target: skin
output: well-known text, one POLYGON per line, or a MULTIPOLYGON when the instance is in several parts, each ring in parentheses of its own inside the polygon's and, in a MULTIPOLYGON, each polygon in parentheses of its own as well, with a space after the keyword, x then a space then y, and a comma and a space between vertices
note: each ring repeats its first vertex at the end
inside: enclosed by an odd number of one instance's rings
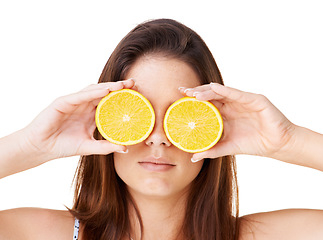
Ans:
MULTIPOLYGON (((154 109, 156 117, 155 127, 149 137, 143 142, 131 146, 127 146, 128 150, 127 154, 114 153, 116 171, 122 180, 127 184, 129 191, 136 202, 141 213, 144 226, 147 231, 144 231, 144 239, 178 239, 176 230, 184 216, 184 206, 190 184, 198 174, 203 164, 203 161, 196 163, 191 162, 192 155, 181 150, 172 145, 168 140, 163 129, 163 121, 167 108, 174 102, 184 96, 177 89, 182 86, 189 87, 195 87, 200 85, 199 78, 195 73, 187 64, 175 59, 166 59, 162 57, 150 56, 141 59, 131 68, 126 77, 135 79, 136 86, 136 90, 144 95, 150 102, 154 109), (162 157, 176 166, 170 170, 163 172, 148 171, 137 163, 150 156, 157 157, 162 157)), ((136 239, 140 238, 140 229, 136 221, 134 227, 136 232, 131 235, 136 239)))
MULTIPOLYGON (((194 179, 200 168, 204 157, 216 157, 228 154, 247 154, 264 156, 295 164, 322 170, 323 136, 308 129, 294 125, 264 96, 244 92, 217 84, 198 86, 198 79, 192 70, 185 63, 172 59, 157 57, 139 60, 126 77, 134 77, 137 81, 129 80, 113 83, 94 84, 76 93, 58 98, 42 112, 27 127, 0 139, 0 178, 5 177, 18 172, 32 168, 54 159, 70 156, 92 154, 105 154, 126 150, 126 147, 112 144, 107 141, 97 141, 91 137, 95 128, 94 113, 99 100, 109 92, 125 88, 133 88, 144 94, 152 103, 156 113, 156 127, 146 141, 134 146, 128 146, 128 154, 115 153, 117 172, 128 185, 129 190, 138 204, 145 226, 144 239, 181 239, 177 230, 183 215, 183 207, 190 182, 194 179), (170 104, 182 96, 194 96, 198 99, 212 101, 219 109, 224 119, 224 138, 210 150, 192 155, 180 151, 170 144, 167 140, 161 126, 163 115, 170 104), (174 162, 176 166, 171 171, 158 174, 144 171, 137 166, 138 160, 152 154, 156 157, 162 156, 174 162), (195 163, 190 162, 191 156, 195 163)), ((242 222, 240 240, 297 239, 317 240, 323 238, 323 215, 322 210, 290 209, 271 212, 254 214, 241 217, 242 222)), ((0 239, 64 239, 72 239, 74 219, 68 212, 44 209, 24 208, 0 211, 0 239)), ((131 211, 132 237, 137 240, 139 236, 139 226, 131 211)))

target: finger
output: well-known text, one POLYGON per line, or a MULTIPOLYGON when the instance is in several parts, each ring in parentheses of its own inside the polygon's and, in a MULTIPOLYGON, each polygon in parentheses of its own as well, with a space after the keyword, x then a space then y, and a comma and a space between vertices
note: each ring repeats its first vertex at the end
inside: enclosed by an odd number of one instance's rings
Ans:
POLYGON ((123 84, 124 88, 128 88, 128 89, 136 87, 135 86, 135 80, 131 78, 123 81, 121 81, 123 84))
POLYGON ((65 113, 71 112, 73 111, 82 104, 92 102, 96 100, 100 99, 107 95, 110 91, 107 89, 94 89, 96 90, 87 91, 83 91, 75 93, 65 96, 57 98, 53 103, 53 106, 57 111, 65 113))
POLYGON ((180 87, 179 90, 184 96, 187 96, 192 97, 195 92, 203 92, 209 90, 210 90, 210 84, 207 84, 199 86, 192 88, 190 88, 180 87))
POLYGON ((215 93, 214 91, 210 90, 206 90, 203 92, 194 92, 193 94, 193 98, 194 96, 197 100, 204 101, 211 101, 213 105, 215 105, 219 110, 223 105, 224 104, 218 101, 213 101, 215 100, 219 100, 223 99, 223 96, 221 96, 215 93))
POLYGON ((193 93, 193 97, 194 97, 199 100, 204 101, 216 100, 220 100, 224 99, 224 97, 218 94, 212 90, 211 89, 203 92, 195 92, 193 93))
MULTIPOLYGON (((249 103, 255 100, 255 94, 250 93, 241 91, 236 89, 221 85, 221 84, 216 83, 212 83, 211 85, 211 89, 218 95, 223 97, 221 100, 223 102, 237 102, 242 103, 244 104, 249 103)), ((220 98, 218 99, 219 101, 220 99, 220 98)))
POLYGON ((125 80, 114 82, 110 82, 110 85, 108 85, 108 89, 111 91, 115 91, 125 88, 132 88, 135 84, 134 80, 131 78, 132 79, 125 80))
POLYGON ((205 158, 216 158, 224 156, 238 154, 238 152, 233 151, 233 149, 228 142, 222 141, 223 142, 218 142, 214 147, 206 151, 198 153, 193 154, 191 161, 193 162, 197 162, 205 158))
POLYGON ((97 107, 100 102, 102 99, 103 98, 98 98, 100 99, 93 100, 92 103, 94 107, 97 107))
POLYGON ((108 142, 110 141, 104 140, 89 140, 85 142, 80 149, 78 154, 81 155, 101 154, 109 154, 113 152, 122 152, 126 153, 128 151, 127 150, 126 146, 118 145, 108 142))
POLYGON ((220 102, 216 101, 210 101, 220 112, 222 115, 221 108, 222 108, 224 104, 220 102))
POLYGON ((110 91, 114 91, 119 90, 125 88, 131 88, 135 83, 133 79, 126 79, 128 80, 124 80, 115 82, 105 82, 96 84, 92 84, 83 89, 82 91, 89 91, 97 89, 109 89, 110 91))
MULTIPOLYGON (((199 100, 202 101, 212 101, 212 104, 215 105, 216 108, 220 109, 223 105, 224 104, 218 101, 213 101, 216 100, 220 100, 224 98, 224 97, 217 94, 214 91, 210 90, 210 86, 208 86, 209 90, 208 91, 206 86, 203 86, 203 88, 199 88, 203 90, 204 91, 199 92, 195 91, 195 92, 193 91, 192 97, 194 97, 199 100)), ((188 93, 187 90, 185 93, 185 89, 184 87, 180 87, 179 90, 184 96, 187 96, 187 92, 189 96, 191 93, 192 92, 188 93)), ((190 92, 191 90, 190 88, 186 88, 189 89, 190 92)))
POLYGON ((108 83, 102 83, 96 84, 92 84, 82 89, 81 91, 90 91, 98 89, 109 89, 110 82, 108 83))
MULTIPOLYGON (((124 88, 128 89, 132 89, 136 90, 135 82, 134 79, 127 79, 129 80, 119 81, 117 85, 113 85, 113 86, 107 83, 106 86, 106 88, 112 90, 110 91, 114 91, 119 90, 124 88), (121 83, 122 85, 119 84, 121 83)), ((96 106, 98 105, 102 98, 99 98, 93 101, 93 105, 96 106)), ((104 83, 100 83, 100 85, 102 84, 106 84, 104 83)))

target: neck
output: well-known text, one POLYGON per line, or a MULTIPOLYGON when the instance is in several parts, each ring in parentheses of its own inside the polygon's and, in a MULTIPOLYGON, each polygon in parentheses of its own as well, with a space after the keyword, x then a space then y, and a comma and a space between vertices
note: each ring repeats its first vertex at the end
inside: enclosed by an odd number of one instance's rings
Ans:
POLYGON ((131 231, 131 236, 133 240, 160 239, 165 239, 169 240, 174 239, 182 239, 182 232, 181 230, 185 215, 185 210, 187 195, 187 193, 169 197, 153 197, 131 194, 135 202, 140 213, 143 226, 143 232, 141 232, 139 220, 137 216, 133 207, 130 207, 131 231))

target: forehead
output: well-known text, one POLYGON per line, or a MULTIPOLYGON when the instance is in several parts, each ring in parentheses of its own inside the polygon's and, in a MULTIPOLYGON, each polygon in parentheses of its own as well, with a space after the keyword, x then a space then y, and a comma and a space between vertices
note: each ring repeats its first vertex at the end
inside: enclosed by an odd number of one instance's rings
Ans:
POLYGON ((141 93, 151 101, 158 100, 167 99, 170 101, 174 101, 182 97, 183 97, 178 90, 179 87, 184 87, 191 88, 200 85, 200 80, 198 76, 194 70, 186 63, 182 61, 176 59, 156 56, 147 56, 141 58, 131 67, 126 76, 126 79, 131 78, 135 79, 136 85, 136 90, 141 93))

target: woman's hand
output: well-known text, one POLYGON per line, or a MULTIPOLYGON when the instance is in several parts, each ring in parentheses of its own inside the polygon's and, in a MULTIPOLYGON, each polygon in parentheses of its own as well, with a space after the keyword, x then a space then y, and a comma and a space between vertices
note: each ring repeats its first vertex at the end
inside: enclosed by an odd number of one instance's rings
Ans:
POLYGON ((295 126, 264 96, 256 94, 244 92, 217 84, 209 84, 190 89, 181 88, 180 90, 183 95, 195 97, 199 100, 207 100, 212 102, 219 110, 222 115, 224 123, 224 131, 221 140, 212 148, 204 152, 193 154, 192 162, 205 158, 214 158, 226 155, 245 154, 256 155, 277 158, 281 158, 280 154, 283 154, 284 149, 288 148, 292 141, 292 137, 295 126))
POLYGON ((134 81, 130 79, 125 81, 103 83, 91 85, 79 92, 58 98, 35 118, 23 131, 25 144, 30 152, 37 152, 42 154, 46 160, 76 155, 103 154, 108 154, 115 151, 122 151, 127 150, 125 146, 116 145, 104 140, 94 140, 93 133, 96 127, 95 120, 95 115, 96 107, 101 99, 109 93, 109 91, 113 91, 125 88, 130 88, 134 86, 134 81))

